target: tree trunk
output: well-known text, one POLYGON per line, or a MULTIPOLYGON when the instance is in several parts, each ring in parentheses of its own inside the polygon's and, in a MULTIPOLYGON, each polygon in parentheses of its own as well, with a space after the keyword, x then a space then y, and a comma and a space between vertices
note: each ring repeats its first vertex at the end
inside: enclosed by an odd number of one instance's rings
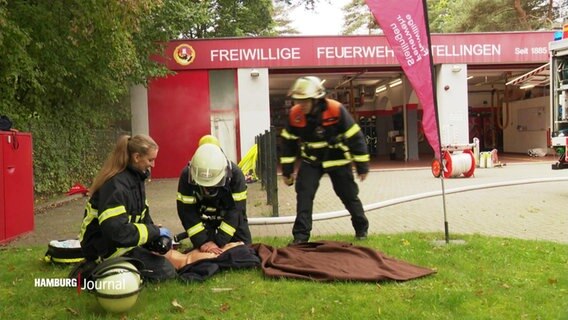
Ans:
POLYGON ((547 16, 547 20, 548 22, 552 22, 553 18, 553 0, 549 0, 548 5, 547 16))
POLYGON ((522 0, 514 0, 514 7, 518 17, 519 21, 525 30, 531 30, 531 28, 527 20, 527 15, 526 11, 522 8, 521 1, 522 0))

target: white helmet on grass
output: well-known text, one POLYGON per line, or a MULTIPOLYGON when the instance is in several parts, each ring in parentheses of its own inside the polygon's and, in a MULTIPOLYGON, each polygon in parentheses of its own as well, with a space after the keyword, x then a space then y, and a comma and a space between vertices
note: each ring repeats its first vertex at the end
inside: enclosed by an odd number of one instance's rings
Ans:
POLYGON ((125 312, 132 308, 136 303, 141 288, 142 281, 138 269, 131 263, 124 259, 117 259, 116 262, 112 261, 105 261, 94 270, 92 277, 95 282, 95 288, 94 292, 101 307, 108 312, 116 313, 125 312))

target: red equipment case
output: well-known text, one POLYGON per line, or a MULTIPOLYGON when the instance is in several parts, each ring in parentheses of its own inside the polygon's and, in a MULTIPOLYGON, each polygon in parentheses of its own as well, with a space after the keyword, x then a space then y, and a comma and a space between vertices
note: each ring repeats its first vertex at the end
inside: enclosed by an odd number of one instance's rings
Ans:
POLYGON ((9 131, 0 131, 0 243, 9 241, 22 234, 33 231, 34 227, 34 203, 33 180, 32 147, 32 138, 30 133, 15 132, 9 131))

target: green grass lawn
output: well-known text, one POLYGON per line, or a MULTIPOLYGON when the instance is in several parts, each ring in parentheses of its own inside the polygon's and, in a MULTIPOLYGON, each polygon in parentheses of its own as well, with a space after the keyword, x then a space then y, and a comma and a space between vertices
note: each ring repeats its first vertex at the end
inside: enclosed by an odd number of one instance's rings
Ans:
MULTIPOLYGON (((437 270, 437 274, 405 282, 383 282, 379 283, 345 282, 326 283, 298 280, 265 278, 260 269, 222 271, 203 283, 187 284, 175 280, 158 284, 146 284, 135 307, 125 314, 106 314, 99 306, 94 295, 71 288, 36 288, 33 280, 37 278, 65 278, 72 267, 46 264, 42 259, 47 246, 24 249, 0 247, 0 319, 275 319, 547 319, 568 319, 568 244, 475 236, 453 236, 465 240, 465 244, 435 245, 434 240, 442 240, 444 236, 437 234, 408 233, 393 235, 376 235, 355 244, 374 248, 391 257, 437 270)), ((285 246, 290 238, 258 238, 254 241, 278 247, 285 246)), ((338 235, 325 240, 352 241, 352 237, 338 235)))

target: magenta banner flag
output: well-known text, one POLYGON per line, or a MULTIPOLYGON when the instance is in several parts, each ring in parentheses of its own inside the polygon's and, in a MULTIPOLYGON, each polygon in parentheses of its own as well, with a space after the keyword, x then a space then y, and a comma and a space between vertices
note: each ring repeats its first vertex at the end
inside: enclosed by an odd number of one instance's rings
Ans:
POLYGON ((424 0, 365 0, 376 20, 382 29, 390 46, 394 51, 396 57, 415 91, 418 98, 422 104, 423 112, 422 124, 425 135, 437 158, 440 159, 440 143, 436 112, 434 85, 433 87, 432 60, 430 46, 429 31, 427 23, 427 8, 424 0))

